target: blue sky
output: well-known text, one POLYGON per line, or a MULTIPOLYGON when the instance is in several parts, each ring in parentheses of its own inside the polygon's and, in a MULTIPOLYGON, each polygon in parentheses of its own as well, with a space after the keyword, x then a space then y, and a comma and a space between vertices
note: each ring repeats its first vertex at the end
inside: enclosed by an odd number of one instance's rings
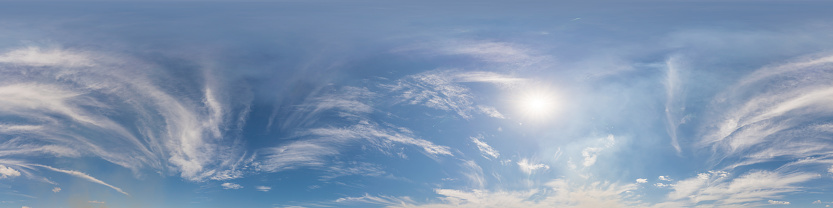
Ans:
POLYGON ((826 207, 833 204, 833 44, 832 5, 826 2, 738 1, 520 1, 393 2, 375 1, 148 2, 142 1, 96 2, 4 2, 0 15, 0 207, 490 207, 826 207))

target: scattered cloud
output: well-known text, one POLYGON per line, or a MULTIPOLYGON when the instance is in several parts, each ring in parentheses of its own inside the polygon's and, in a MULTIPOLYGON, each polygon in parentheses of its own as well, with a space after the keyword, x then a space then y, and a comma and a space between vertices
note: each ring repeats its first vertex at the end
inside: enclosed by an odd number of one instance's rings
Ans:
POLYGON ((243 186, 238 184, 227 182, 226 183, 222 183, 221 185, 223 189, 239 189, 243 188, 243 186))
POLYGON ((105 202, 101 201, 88 201, 88 203, 99 204, 105 204, 105 202))
POLYGON ((490 159, 488 158, 496 159, 500 156, 499 152, 494 149, 489 145, 486 143, 482 141, 477 137, 471 137, 473 143, 474 142, 475 143, 481 153, 481 155, 485 158, 490 159))
POLYGON ((673 179, 672 179, 668 176, 658 176, 658 180, 665 181, 673 181, 673 179))
POLYGON ((646 183, 649 181, 645 178, 638 178, 637 180, 636 178, 636 183, 640 184, 642 183, 646 183))
POLYGON ((373 196, 367 193, 362 196, 358 197, 345 197, 335 200, 336 203, 359 203, 370 204, 387 205, 391 205, 409 203, 414 203, 409 197, 394 197, 381 195, 379 196, 373 196))
POLYGON ((654 184, 655 188, 656 187, 662 188, 671 186, 670 184, 658 183, 660 182, 654 184))
POLYGON ((813 201, 812 204, 822 204, 822 201, 820 200, 815 200, 817 201, 813 201))
POLYGON ((5 165, 0 165, 0 179, 16 177, 21 175, 22 174, 18 171, 9 167, 3 166, 5 165))
POLYGON ((230 170, 240 165, 237 161, 244 155, 237 135, 230 132, 244 124, 240 120, 248 115, 249 98, 246 92, 231 94, 224 90, 237 90, 226 85, 229 80, 219 81, 213 78, 214 71, 206 68, 193 71, 203 77, 186 77, 172 78, 153 70, 134 70, 140 68, 149 67, 153 64, 117 55, 58 48, 28 47, 9 51, 0 55, 0 94, 4 98, 0 103, 0 113, 26 119, 8 121, 0 125, 0 133, 17 137, 0 144, 0 155, 34 155, 48 157, 78 157, 82 155, 94 156, 139 173, 140 169, 148 168, 173 173, 191 181, 226 178, 230 170), (191 78, 203 81, 204 85, 186 89, 168 84, 191 78), (123 118, 135 118, 127 123, 123 118), (218 177, 212 174, 227 174, 218 177))
POLYGON ((551 167, 545 164, 540 164, 533 162, 526 158, 522 158, 517 164, 521 171, 527 174, 531 174, 535 171, 540 169, 547 170, 551 167))
POLYGON ((630 192, 638 187, 634 184, 619 185, 610 183, 594 183, 586 185, 571 184, 567 181, 559 179, 548 182, 545 188, 520 191, 493 191, 476 189, 472 190, 440 189, 435 189, 435 193, 441 195, 440 202, 420 204, 404 203, 387 205, 391 207, 409 207, 413 208, 446 207, 564 207, 626 207, 636 205, 637 201, 632 199, 630 192))
POLYGON ((68 174, 91 182, 100 184, 111 188, 125 195, 129 195, 128 193, 119 188, 104 182, 100 180, 86 174, 82 172, 71 170, 64 170, 44 165, 32 165, 44 168, 53 171, 68 174))
POLYGON ((270 191, 272 188, 268 186, 256 186, 255 188, 257 191, 266 192, 270 191))
POLYGON ((94 62, 88 54, 86 54, 74 51, 70 51, 59 49, 42 49, 38 47, 26 47, 9 51, 1 55, 0 56, 0 63, 28 66, 41 67, 86 67, 93 66, 94 62))
POLYGON ((736 178, 730 180, 730 174, 722 171, 710 171, 706 173, 700 173, 695 177, 678 181, 670 187, 674 190, 668 194, 668 199, 673 200, 683 200, 689 203, 695 204, 704 201, 714 201, 715 205, 722 206, 737 205, 751 202, 762 201, 768 198, 779 198, 781 194, 789 193, 800 190, 801 187, 795 185, 818 177, 818 174, 804 173, 795 173, 785 174, 768 171, 753 171, 736 178))
POLYGON ((598 154, 603 150, 612 147, 615 143, 615 138, 612 134, 610 135, 609 135, 605 138, 599 139, 599 142, 603 144, 600 146, 593 147, 589 147, 585 148, 582 152, 582 156, 584 157, 584 162, 582 163, 585 167, 589 167, 595 164, 597 160, 598 154))
POLYGON ((465 119, 469 119, 473 117, 472 113, 480 113, 497 118, 504 118, 503 114, 492 107, 476 105, 474 97, 469 88, 465 87, 460 83, 473 82, 481 82, 495 84, 501 86, 522 82, 525 79, 515 78, 510 76, 489 72, 461 72, 457 70, 435 70, 414 75, 398 80, 393 84, 384 86, 392 92, 396 93, 400 103, 405 103, 413 105, 421 105, 435 109, 454 112, 461 117, 465 119))
POLYGON ((768 203, 772 204, 785 205, 789 205, 790 203, 791 202, 785 201, 780 201, 772 200, 768 200, 768 203))
POLYGON ((61 191, 62 189, 59 187, 54 187, 52 190, 52 192, 57 193, 61 191))
POLYGON ((737 162, 728 166, 729 169, 737 167, 771 161, 776 158, 793 159, 822 156, 830 156, 833 149, 827 138, 832 134, 816 121, 833 115, 833 109, 829 104, 833 95, 833 86, 829 81, 833 74, 830 63, 833 57, 828 56, 812 56, 792 62, 764 67, 753 72, 716 96, 711 107, 717 113, 704 122, 710 125, 704 129, 704 134, 697 143, 701 147, 711 146, 715 152, 715 158, 737 162))

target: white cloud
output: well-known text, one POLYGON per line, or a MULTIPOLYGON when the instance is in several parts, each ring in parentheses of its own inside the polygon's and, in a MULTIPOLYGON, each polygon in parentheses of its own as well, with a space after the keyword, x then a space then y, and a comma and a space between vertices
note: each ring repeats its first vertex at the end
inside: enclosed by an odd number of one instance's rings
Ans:
POLYGON ((101 201, 88 201, 88 203, 99 204, 105 204, 105 202, 101 201))
POLYGON ((473 161, 469 160, 468 161, 464 161, 464 162, 461 166, 463 170, 463 174, 470 182, 472 186, 479 188, 481 188, 485 187, 486 181, 484 177, 483 170, 478 164, 473 161))
POLYGON ((57 193, 61 191, 61 188, 59 187, 54 187, 52 190, 52 192, 57 193))
POLYGON ((86 174, 82 172, 71 170, 64 170, 44 165, 32 165, 35 166, 42 167, 52 171, 68 174, 76 177, 84 179, 91 182, 100 184, 111 188, 125 195, 129 195, 128 193, 119 188, 104 182, 100 180, 86 174))
POLYGON ((398 144, 418 147, 427 155, 433 157, 443 155, 453 156, 449 147, 435 144, 424 139, 414 138, 409 129, 392 126, 383 126, 364 120, 352 126, 342 128, 332 127, 310 129, 298 134, 308 139, 295 141, 282 146, 264 149, 259 156, 263 158, 254 164, 258 170, 273 172, 305 166, 321 166, 327 163, 326 157, 339 154, 339 147, 349 143, 363 141, 368 142, 384 152, 398 144))
POLYGON ((789 205, 790 203, 791 202, 785 201, 780 201, 772 200, 768 200, 768 203, 773 204, 785 205, 789 205))
POLYGON ((815 156, 830 156, 833 148, 825 138, 833 133, 819 127, 815 120, 833 115, 833 108, 829 104, 833 99, 833 87, 828 80, 833 74, 830 63, 833 56, 822 56, 809 58, 789 63, 764 67, 746 76, 717 96, 712 103, 711 109, 717 116, 707 118, 704 123, 710 124, 697 144, 702 147, 709 146, 716 149, 715 158, 734 161, 728 168, 732 168, 770 161, 776 158, 789 159, 797 159, 815 156))
POLYGON ((0 165, 0 179, 16 177, 21 175, 22 174, 18 171, 9 167, 3 166, 5 165, 0 165))
POLYGON ((0 56, 0 63, 40 67, 68 67, 89 66, 93 66, 94 62, 88 54, 58 49, 45 50, 37 47, 28 47, 10 51, 1 55, 0 56))
POLYGON ((672 186, 669 184, 659 183, 655 183, 654 186, 662 188, 672 186))
POLYGON ((416 204, 408 203, 392 204, 387 206, 392 207, 431 208, 450 207, 528 207, 534 208, 539 207, 627 207, 635 205, 636 201, 631 199, 629 193, 638 187, 634 184, 620 185, 608 183, 594 183, 586 185, 570 184, 566 181, 561 179, 550 181, 545 188, 520 191, 492 191, 476 189, 472 190, 440 189, 435 189, 436 193, 442 196, 439 203, 416 204))
POLYGON ((636 183, 640 184, 642 183, 646 183, 649 181, 645 178, 638 178, 637 180, 636 178, 636 183))
POLYGON ((460 84, 467 82, 482 82, 495 84, 503 86, 524 81, 524 79, 516 78, 510 76, 489 72, 461 72, 454 70, 435 70, 414 75, 398 80, 394 84, 385 86, 391 91, 398 94, 399 102, 414 105, 421 105, 435 109, 454 112, 462 118, 469 119, 473 117, 472 114, 477 112, 496 118, 504 118, 503 114, 492 107, 476 105, 474 97, 468 88, 460 84))
POLYGON ((505 119, 505 116, 496 109, 496 108, 488 106, 484 106, 478 105, 477 108, 480 112, 491 117, 496 118, 505 119))
POLYGON ((817 201, 813 201, 812 204, 822 204, 822 201, 820 200, 815 200, 817 201))
POLYGON ((667 181, 674 181, 668 176, 658 176, 658 180, 667 181))
POLYGON ((471 137, 472 140, 476 145, 481 153, 481 155, 485 158, 489 159, 490 157, 494 159, 497 159, 500 155, 498 151, 494 149, 486 143, 482 141, 476 137, 471 137))
POLYGON ((695 204, 704 201, 714 201, 715 205, 722 206, 735 205, 764 200, 768 198, 778 198, 783 194, 801 190, 796 184, 805 182, 818 177, 820 175, 807 173, 797 173, 785 174, 767 171, 753 171, 739 177, 730 180, 728 173, 720 171, 710 171, 708 172, 699 174, 695 177, 679 181, 671 186, 674 191, 668 194, 669 200, 685 200, 686 202, 695 204))
POLYGON ((671 138, 671 145, 678 153, 682 151, 678 141, 677 130, 683 121, 680 115, 682 110, 680 109, 685 109, 682 91, 683 85, 681 76, 683 76, 680 68, 679 58, 673 57, 666 61, 667 70, 665 83, 666 93, 665 111, 667 132, 671 138))
POLYGON ((376 177, 385 175, 387 173, 382 166, 375 164, 363 162, 357 162, 353 161, 349 162, 343 162, 337 161, 328 165, 329 167, 326 171, 330 171, 330 175, 326 175, 321 178, 326 180, 349 175, 356 175, 372 177, 376 177))
POLYGON ((582 156, 584 157, 584 162, 582 163, 585 167, 589 167, 595 164, 597 160, 598 154, 603 150, 612 147, 615 143, 615 138, 613 135, 609 135, 605 138, 599 139, 599 142, 602 143, 602 146, 590 147, 585 148, 582 152, 582 156))
POLYGON ((380 195, 382 196, 372 196, 366 192, 363 196, 357 197, 345 197, 335 200, 336 203, 360 203, 371 204, 388 205, 392 205, 410 203, 415 203, 408 197, 395 197, 380 195))
MULTIPOLYGON (((0 113, 28 119, 0 124, 0 133, 17 135, 21 140, 0 144, 0 155, 33 155, 51 157, 78 157, 82 155, 95 156, 138 173, 144 168, 173 170, 187 180, 198 181, 214 178, 226 178, 230 170, 241 165, 237 162, 244 154, 239 137, 225 132, 242 126, 241 118, 247 117, 249 101, 246 93, 237 93, 232 96, 224 90, 236 90, 224 86, 223 82, 214 80, 209 69, 202 71, 205 78, 205 85, 186 89, 181 86, 174 87, 168 83, 178 83, 180 78, 173 78, 152 70, 135 70, 150 65, 130 58, 63 49, 44 49, 31 47, 15 50, 0 55, 0 64, 10 64, 14 67, 0 67, 0 96, 4 97, 0 102, 0 113), (128 122, 123 118, 134 118, 128 122), (226 176, 213 176, 222 173, 226 176)), ((199 81, 199 77, 182 77, 199 81)))
POLYGON ((267 186, 256 186, 255 188, 257 191, 266 192, 270 191, 271 189, 271 187, 267 186))
POLYGON ((238 184, 227 182, 226 183, 222 183, 221 185, 223 189, 239 189, 243 188, 243 186, 238 184))
POLYGON ((517 162, 517 163, 521 171, 527 174, 531 174, 535 171, 539 169, 547 170, 551 167, 545 164, 540 164, 530 161, 526 158, 524 158, 517 162))

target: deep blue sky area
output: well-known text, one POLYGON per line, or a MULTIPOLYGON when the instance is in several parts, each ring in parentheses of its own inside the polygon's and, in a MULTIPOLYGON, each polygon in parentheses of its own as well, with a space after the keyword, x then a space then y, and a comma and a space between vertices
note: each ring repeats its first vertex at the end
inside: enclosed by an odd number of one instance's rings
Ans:
POLYGON ((833 204, 833 18, 833 3, 822 1, 727 1, 232 1, 0 1, 0 207, 41 208, 124 207, 195 208, 266 207, 270 208, 363 207, 420 208, 475 207, 828 207, 833 204))

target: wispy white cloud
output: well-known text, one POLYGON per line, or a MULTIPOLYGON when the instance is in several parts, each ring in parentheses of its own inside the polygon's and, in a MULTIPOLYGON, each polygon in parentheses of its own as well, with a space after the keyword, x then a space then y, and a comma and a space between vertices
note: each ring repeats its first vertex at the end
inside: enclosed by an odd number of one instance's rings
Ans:
POLYGON ((788 205, 791 203, 787 201, 785 201, 769 200, 767 201, 771 204, 784 205, 788 205))
POLYGON ((637 205, 638 201, 629 193, 638 187, 634 184, 621 185, 608 183, 594 183, 586 185, 572 184, 565 180, 551 180, 545 188, 520 191, 501 191, 475 190, 435 189, 435 193, 441 195, 441 202, 420 204, 405 203, 388 205, 391 207, 409 207, 413 208, 422 207, 428 208, 453 207, 627 207, 637 205))
POLYGON ((177 83, 153 70, 134 70, 151 64, 117 55, 65 49, 47 49, 28 47, 0 54, 0 96, 6 97, 0 103, 0 113, 27 119, 0 124, 0 134, 21 138, 9 140, 0 145, 0 155, 12 155, 64 157, 95 156, 137 172, 144 168, 150 168, 163 172, 178 173, 185 179, 199 181, 218 177, 212 174, 225 174, 239 165, 236 161, 243 155, 238 137, 226 132, 243 126, 240 118, 246 117, 249 101, 244 93, 229 95, 222 86, 225 81, 217 81, 211 78, 212 70, 196 71, 206 75, 204 88, 171 90, 169 83, 177 83), (134 118, 125 122, 123 118, 134 118))
POLYGON ((545 164, 541 164, 534 162, 533 162, 526 158, 522 158, 517 164, 521 171, 527 174, 531 174, 535 171, 540 169, 547 170, 551 167, 545 164))
POLYGON ((68 174, 72 176, 87 180, 91 182, 100 184, 111 188, 122 194, 130 196, 129 195, 129 194, 120 188, 114 186, 88 175, 82 172, 71 170, 66 170, 55 168, 50 166, 42 165, 37 165, 33 164, 33 166, 41 167, 53 171, 68 174))
POLYGON ((257 191, 266 192, 270 191, 272 188, 268 186, 256 186, 255 188, 257 191))
POLYGON ((658 176, 658 180, 667 181, 673 181, 673 179, 672 179, 668 176, 658 176))
POLYGON ((475 143, 478 149, 483 157, 489 159, 489 158, 496 159, 500 156, 499 152, 486 143, 482 141, 477 137, 471 137, 473 143, 474 142, 475 143))
POLYGON ((22 174, 18 171, 12 168, 4 166, 5 165, 0 165, 0 179, 16 177, 21 175, 22 174))
POLYGON ((582 150, 582 156, 584 157, 583 166, 585 167, 589 167, 595 164, 597 160, 599 153, 604 150, 611 147, 615 144, 615 137, 612 135, 608 135, 607 137, 600 139, 598 143, 602 144, 598 146, 588 147, 582 150))
POLYGON ((57 193, 61 191, 61 188, 59 187, 54 187, 52 190, 52 192, 57 193))
POLYGON ((242 185, 228 182, 224 183, 222 183, 221 186, 224 189, 240 189, 244 187, 242 185))
POLYGON ((678 140, 677 130, 684 121, 680 115, 685 108, 684 101, 682 77, 684 73, 680 69, 679 57, 673 57, 666 61, 667 70, 665 83, 666 94, 665 111, 667 132, 671 138, 671 145, 678 153, 682 151, 678 140))
POLYGON ((255 162, 257 169, 270 172, 292 169, 305 166, 310 167, 321 166, 328 163, 327 157, 336 155, 340 153, 340 147, 351 142, 368 142, 384 152, 398 144, 418 147, 427 155, 433 157, 443 155, 453 156, 448 146, 437 145, 432 142, 412 136, 410 131, 404 128, 395 127, 384 128, 380 125, 363 120, 352 126, 341 128, 331 127, 310 129, 299 134, 303 139, 281 146, 262 150, 259 161, 255 162))
POLYGON ((469 181, 472 186, 481 189, 485 187, 486 181, 484 177, 483 170, 478 164, 473 161, 469 160, 467 161, 463 161, 462 168, 463 174, 469 181))
POLYGON ((703 201, 714 201, 715 205, 722 206, 737 205, 746 203, 763 201, 768 199, 779 198, 784 194, 800 190, 801 187, 796 185, 818 177, 818 174, 804 173, 797 173, 785 174, 767 171, 753 171, 736 178, 732 179, 728 173, 720 171, 712 171, 699 174, 695 177, 679 181, 671 185, 673 191, 667 196, 671 200, 683 200, 689 203, 696 204, 703 201))
POLYGON ((38 47, 26 47, 9 51, 1 55, 0 56, 0 63, 29 66, 42 67, 74 67, 93 66, 94 62, 89 55, 74 51, 70 51, 58 49, 42 49, 38 47))
POLYGON ((495 84, 500 86, 504 86, 524 82, 525 79, 489 72, 463 72, 456 70, 435 70, 414 75, 398 80, 393 84, 385 86, 392 92, 397 93, 400 102, 415 105, 422 105, 427 107, 441 110, 454 112, 462 118, 469 119, 473 117, 473 113, 480 113, 497 118, 505 117, 496 109, 492 107, 477 105, 470 89, 462 84, 468 82, 481 82, 495 84))
POLYGON ((340 198, 335 200, 336 203, 342 203, 346 204, 353 203, 375 204, 382 205, 392 205, 408 203, 413 203, 413 200, 408 197, 396 197, 380 195, 381 196, 373 196, 367 193, 362 196, 358 197, 346 197, 340 198))
POLYGON ((636 183, 640 184, 642 183, 646 183, 649 181, 645 178, 638 178, 637 180, 636 178, 636 183))
POLYGON ((726 169, 769 161, 778 158, 797 159, 815 156, 829 156, 833 152, 833 148, 825 138, 832 134, 813 120, 833 115, 833 109, 828 105, 833 99, 833 87, 828 78, 833 75, 830 63, 830 56, 816 56, 784 64, 764 67, 746 76, 717 96, 713 102, 712 109, 719 115, 707 119, 705 133, 697 143, 700 147, 711 146, 714 150, 717 161, 728 159, 737 162, 728 165, 726 169))
POLYGON ((380 165, 364 162, 358 162, 354 161, 348 162, 335 161, 333 164, 329 164, 327 170, 330 174, 322 177, 324 180, 331 179, 343 176, 356 175, 362 176, 375 177, 382 176, 388 174, 380 165))

